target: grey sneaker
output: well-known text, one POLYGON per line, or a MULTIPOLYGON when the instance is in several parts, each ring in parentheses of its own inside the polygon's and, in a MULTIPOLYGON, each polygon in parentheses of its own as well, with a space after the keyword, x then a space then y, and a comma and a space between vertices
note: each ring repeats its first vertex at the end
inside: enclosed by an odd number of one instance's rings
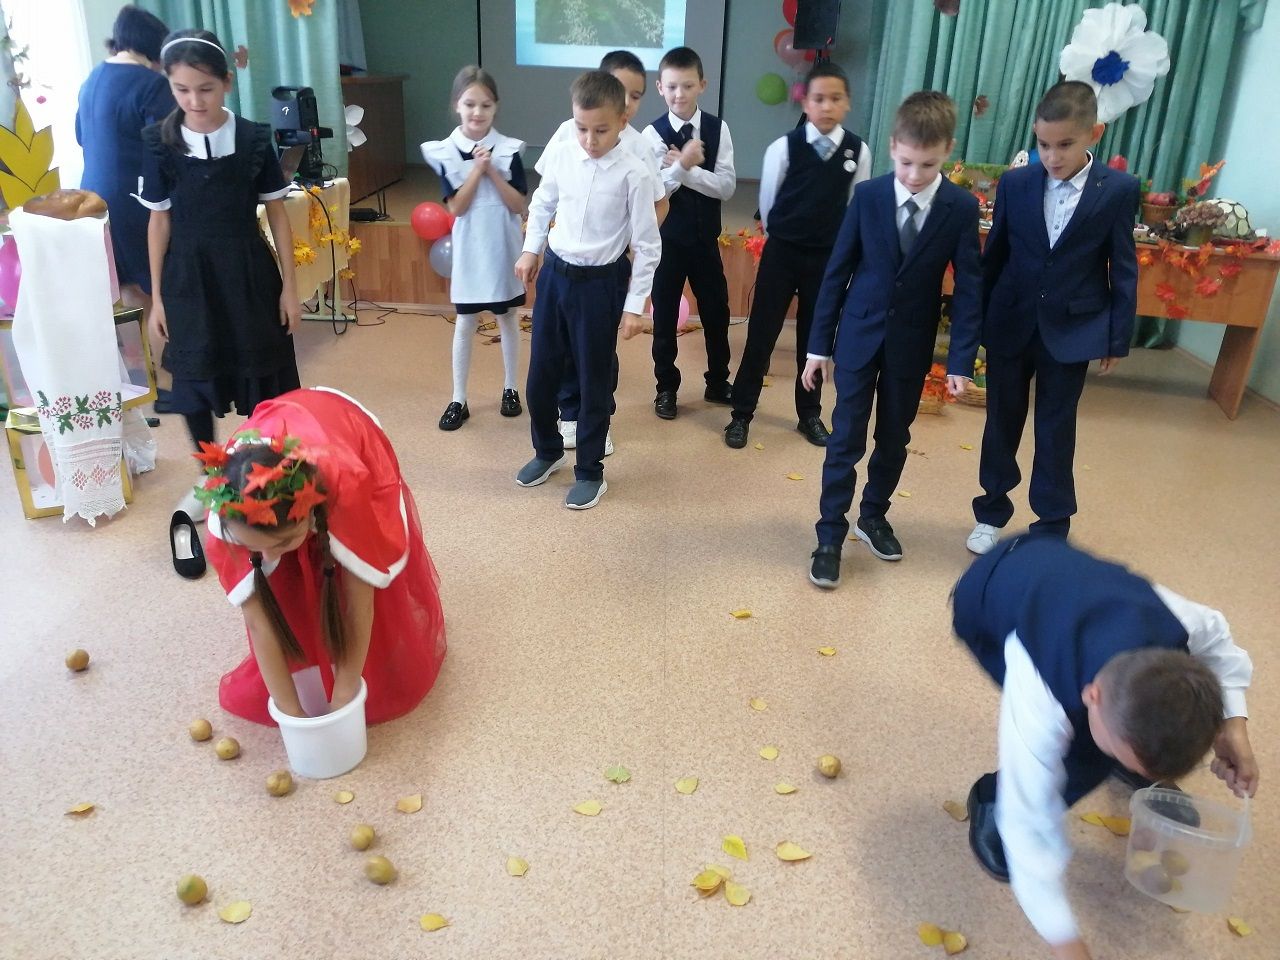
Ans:
POLYGON ((607 490, 607 483, 603 478, 598 481, 577 481, 570 490, 565 499, 565 504, 569 509, 578 510, 585 510, 594 507, 600 500, 607 490))
POLYGON ((551 461, 535 458, 529 461, 516 475, 516 483, 524 487, 530 487, 542 484, 557 470, 566 463, 566 457, 562 454, 558 459, 551 461))

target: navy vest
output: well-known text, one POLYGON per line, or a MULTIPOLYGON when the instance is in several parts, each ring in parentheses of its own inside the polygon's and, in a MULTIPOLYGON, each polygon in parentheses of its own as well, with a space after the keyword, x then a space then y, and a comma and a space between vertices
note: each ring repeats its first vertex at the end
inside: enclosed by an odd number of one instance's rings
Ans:
POLYGON ((831 157, 824 162, 807 139, 807 123, 787 133, 788 169, 768 215, 768 234, 793 244, 824 249, 833 246, 847 206, 850 185, 857 171, 846 168, 846 162, 856 166, 862 147, 861 138, 844 129, 844 139, 831 157))
MULTIPOLYGON (((721 234, 721 201, 689 187, 683 186, 671 195, 669 212, 660 229, 664 243, 683 243, 714 240, 721 234)), ((704 162, 699 166, 709 171, 714 171, 721 135, 722 120, 704 111, 701 115, 700 136, 704 146, 704 162)), ((671 126, 668 113, 664 113, 651 124, 669 148, 680 149, 684 144, 678 132, 671 126)))

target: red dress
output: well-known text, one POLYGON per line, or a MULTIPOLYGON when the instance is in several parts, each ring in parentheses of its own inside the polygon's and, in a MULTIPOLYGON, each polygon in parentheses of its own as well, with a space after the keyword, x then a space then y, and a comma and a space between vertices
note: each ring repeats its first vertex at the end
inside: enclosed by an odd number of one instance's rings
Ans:
MULTIPOLYGON (((363 674, 367 687, 366 718, 373 724, 399 717, 416 707, 432 687, 446 652, 444 620, 438 592, 438 577, 425 546, 416 505, 402 477, 393 448, 375 418, 350 397, 324 388, 292 391, 259 404, 241 429, 257 428, 264 438, 299 437, 316 467, 325 492, 332 554, 338 564, 337 578, 354 576, 375 587, 372 633, 363 674)), ((321 625, 322 566, 314 533, 296 550, 283 556, 277 564, 262 563, 274 594, 307 659, 291 666, 294 672, 318 665, 328 695, 332 692, 332 668, 325 650, 321 625)), ((268 692, 252 652, 220 682, 220 703, 225 710, 258 723, 274 725, 267 711, 268 692)), ((206 553, 233 605, 243 603, 254 591, 249 551, 222 539, 220 518, 210 513, 206 553)))

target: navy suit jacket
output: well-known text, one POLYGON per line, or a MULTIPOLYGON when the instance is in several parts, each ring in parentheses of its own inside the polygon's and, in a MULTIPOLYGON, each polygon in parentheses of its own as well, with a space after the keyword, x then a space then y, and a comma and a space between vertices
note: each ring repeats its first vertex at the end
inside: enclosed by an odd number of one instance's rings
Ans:
POLYGON ((979 339, 981 282, 977 198, 943 177, 918 237, 905 259, 900 251, 893 173, 857 184, 828 262, 816 305, 808 346, 809 354, 832 357, 838 366, 857 370, 871 361, 884 344, 884 370, 895 377, 924 379, 931 366, 939 321, 942 285, 947 264, 954 264, 954 290, 951 313, 951 343, 947 373, 972 377, 979 339))
POLYGON ((981 339, 990 355, 1016 356, 1025 349, 1037 329, 1052 358, 1064 364, 1127 355, 1135 321, 1138 271, 1133 233, 1140 195, 1140 181, 1094 160, 1076 209, 1055 245, 1050 249, 1044 211, 1047 170, 1039 163, 1006 172, 998 182, 993 225, 986 241, 982 262, 984 320, 981 339))

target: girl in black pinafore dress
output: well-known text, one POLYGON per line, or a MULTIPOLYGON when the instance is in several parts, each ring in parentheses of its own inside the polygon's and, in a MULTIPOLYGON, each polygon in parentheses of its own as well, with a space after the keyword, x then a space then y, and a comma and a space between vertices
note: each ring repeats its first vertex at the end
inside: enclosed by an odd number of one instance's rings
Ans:
MULTIPOLYGON (((162 366, 173 375, 172 412, 183 414, 194 443, 215 441, 213 419, 231 411, 249 417, 259 402, 300 387, 292 336, 301 319, 294 272, 292 234, 282 200, 288 189, 275 152, 269 126, 240 119, 222 106, 230 81, 225 53, 212 33, 188 30, 169 35, 160 55, 179 107, 167 120, 142 131, 146 150, 139 200, 152 211, 148 234, 156 305, 149 320, 165 343, 162 366), (257 204, 265 203, 276 249, 283 254, 278 262, 259 231, 257 204)), ((201 510, 184 501, 184 510, 198 520, 201 510)))

